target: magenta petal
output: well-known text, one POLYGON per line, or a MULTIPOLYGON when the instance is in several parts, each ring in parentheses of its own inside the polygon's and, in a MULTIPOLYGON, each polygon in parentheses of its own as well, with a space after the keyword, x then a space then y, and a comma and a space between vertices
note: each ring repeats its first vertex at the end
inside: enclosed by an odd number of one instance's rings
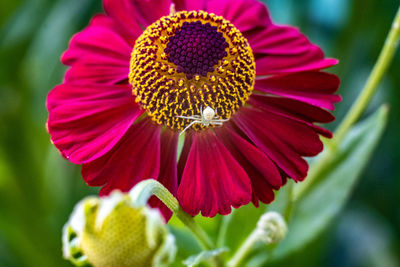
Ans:
POLYGON ((198 11, 200 10, 207 11, 207 2, 210 0, 200 0, 196 1, 186 0, 174 0, 175 7, 177 11, 187 11, 194 10, 198 11))
POLYGON ((79 85, 90 84, 111 85, 123 82, 127 82, 129 72, 129 68, 125 66, 117 66, 88 63, 82 62, 76 62, 66 73, 64 82, 79 85))
POLYGON ((281 176, 277 168, 271 160, 260 150, 241 137, 230 127, 222 127, 216 129, 217 137, 222 141, 225 146, 239 163, 242 166, 252 167, 266 179, 271 186, 277 189, 282 185, 282 181, 281 176))
POLYGON ((110 85, 122 82, 128 80, 130 53, 132 49, 128 42, 129 36, 124 36, 120 34, 112 20, 104 15, 96 15, 92 20, 88 28, 74 36, 71 41, 69 49, 64 54, 62 58, 63 63, 71 66, 65 76, 65 82, 73 84, 95 84, 110 85))
MULTIPOLYGON (((130 41, 135 40, 142 34, 143 30, 137 19, 136 14, 137 13, 133 5, 130 0, 103 0, 103 6, 106 13, 119 27, 126 35, 130 36, 130 41)), ((133 48, 134 42, 130 42, 130 43, 133 48)))
POLYGON ((319 48, 313 47, 309 52, 302 55, 296 56, 275 56, 273 55, 256 58, 256 75, 258 76, 269 75, 279 73, 288 73, 308 71, 317 70, 328 68, 337 64, 338 60, 330 58, 319 59, 314 55, 318 53, 319 48))
POLYGON ((257 122, 267 128, 269 132, 279 138, 285 143, 302 156, 314 156, 318 154, 322 151, 323 147, 322 143, 317 133, 316 133, 309 127, 303 123, 273 113, 265 112, 261 112, 254 110, 249 109, 249 110, 246 116, 251 116, 255 122, 257 122))
POLYGON ((63 84, 56 87, 49 93, 47 101, 47 107, 49 111, 48 128, 52 141, 62 154, 72 162, 78 164, 88 162, 100 157, 110 150, 122 137, 133 123, 143 112, 135 102, 129 86, 116 85, 112 86, 75 86, 67 84, 63 84))
POLYGON ((316 125, 307 123, 308 126, 312 128, 315 132, 327 138, 331 138, 333 137, 333 133, 332 132, 328 130, 323 128, 316 125))
POLYGON ((196 215, 201 211, 202 216, 212 217, 218 214, 228 214, 231 210, 231 206, 237 208, 250 202, 251 198, 251 186, 249 178, 246 173, 234 158, 213 133, 210 131, 198 134, 194 134, 193 141, 178 190, 178 198, 184 211, 192 215, 196 215))
POLYGON ((229 0, 200 0, 196 1, 186 0, 174 0, 178 11, 183 10, 202 10, 222 16, 233 24, 246 36, 247 32, 264 28, 272 24, 267 7, 259 1, 255 0, 237 0, 233 1, 229 0))
POLYGON ((288 73, 323 69, 334 65, 339 62, 335 59, 325 58, 321 49, 309 41, 305 35, 301 34, 297 28, 286 26, 278 26, 274 25, 266 28, 262 31, 258 31, 246 36, 252 48, 256 61, 256 75, 267 75, 279 73, 288 73))
POLYGON ((325 110, 315 106, 313 106, 303 102, 287 98, 258 95, 253 94, 249 99, 249 103, 256 107, 266 111, 267 112, 271 112, 305 124, 310 127, 316 132, 328 138, 332 138, 332 133, 328 130, 322 128, 313 124, 313 123, 317 122, 322 123, 327 123, 333 121, 335 117, 325 110))
POLYGON ((109 16, 105 14, 96 14, 92 19, 90 23, 90 26, 101 27, 107 28, 118 34, 122 36, 129 46, 133 47, 134 44, 137 38, 141 35, 143 31, 140 27, 136 28, 130 28, 127 32, 125 26, 125 25, 120 24, 119 21, 115 20, 109 16))
POLYGON ((92 186, 104 185, 100 192, 100 195, 107 195, 113 190, 118 189, 122 191, 128 191, 137 183, 145 179, 154 178, 158 177, 160 170, 160 135, 161 127, 154 125, 149 119, 145 119, 133 126, 129 130, 113 149, 100 158, 88 163, 84 164, 82 168, 82 176, 87 183, 92 186))
POLYGON ((130 56, 133 44, 128 44, 126 40, 117 32, 112 28, 99 22, 105 20, 104 16, 100 15, 93 18, 93 19, 89 26, 81 32, 75 35, 71 40, 68 50, 62 55, 62 63, 66 65, 72 65, 77 62, 83 62, 102 65, 114 65, 124 67, 129 70, 130 56))
POLYGON ((187 131, 185 134, 184 144, 179 158, 178 165, 178 182, 180 183, 181 178, 186 165, 187 160, 192 144, 193 140, 193 136, 190 131, 187 131))
POLYGON ((311 105, 307 103, 292 99, 281 97, 269 96, 252 94, 249 100, 249 103, 257 107, 267 111, 271 112, 290 118, 301 121, 313 123, 315 122, 324 123, 328 123, 334 121, 335 117, 329 112, 321 108, 311 105))
POLYGON ((103 3, 104 9, 107 14, 120 24, 125 26, 128 30, 132 29, 133 33, 139 32, 140 27, 144 28, 151 24, 163 16, 169 15, 171 0, 104 0, 103 3))
MULTIPOLYGON (((167 129, 161 134, 161 151, 160 168, 160 172, 157 180, 161 183, 175 196, 177 192, 177 186, 178 182, 177 177, 177 153, 178 137, 178 133, 167 129)), ((158 207, 164 216, 167 222, 172 215, 172 211, 156 197, 152 197, 150 200, 150 205, 153 207, 158 207)))
POLYGON ((259 206, 259 201, 266 204, 272 203, 271 202, 275 199, 275 195, 273 189, 265 178, 261 176, 253 176, 251 179, 252 187, 253 191, 252 196, 252 200, 253 204, 257 207, 259 206))
POLYGON ((269 203, 273 201, 274 195, 272 188, 279 189, 282 185, 282 178, 278 169, 268 156, 241 137, 231 128, 224 126, 226 127, 217 128, 216 131, 218 137, 246 172, 248 175, 251 181, 253 192, 253 202, 257 202, 259 198, 264 203, 269 203))
POLYGON ((323 72, 304 72, 302 73, 296 73, 288 75, 282 75, 261 79, 256 79, 255 90, 271 94, 282 96, 304 102, 312 105, 331 110, 334 110, 333 103, 339 102, 342 98, 338 95, 334 95, 338 88, 340 83, 340 81, 336 75, 323 72))
MULTIPOLYGON (((269 13, 265 5, 259 1, 255 0, 214 0, 210 1, 206 1, 206 9, 205 11, 214 13, 223 17, 231 22, 246 36, 246 31, 251 31, 256 29, 268 27, 272 23, 270 17, 269 13)), ((188 1, 191 2, 198 2, 196 1, 188 1)))
POLYGON ((243 108, 240 113, 239 111, 233 119, 238 126, 251 140, 254 144, 271 158, 279 168, 280 168, 290 177, 295 180, 301 180, 306 177, 308 169, 308 163, 301 157, 315 155, 322 151, 323 146, 317 134, 310 128, 303 124, 271 113, 261 112, 247 108, 243 108))

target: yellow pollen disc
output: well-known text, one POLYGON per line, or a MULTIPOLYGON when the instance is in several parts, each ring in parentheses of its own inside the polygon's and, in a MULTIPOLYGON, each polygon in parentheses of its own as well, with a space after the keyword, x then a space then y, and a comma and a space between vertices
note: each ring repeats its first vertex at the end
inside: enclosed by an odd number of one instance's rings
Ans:
POLYGON ((192 123, 191 129, 200 130, 219 125, 230 118, 239 108, 245 104, 253 89, 255 77, 255 63, 252 51, 247 41, 238 29, 223 17, 202 11, 182 11, 169 16, 163 17, 148 27, 136 41, 131 58, 129 78, 136 100, 155 122, 173 129, 182 130, 192 123), (208 121, 201 121, 201 113, 208 107, 215 111, 214 119, 220 122, 208 121))

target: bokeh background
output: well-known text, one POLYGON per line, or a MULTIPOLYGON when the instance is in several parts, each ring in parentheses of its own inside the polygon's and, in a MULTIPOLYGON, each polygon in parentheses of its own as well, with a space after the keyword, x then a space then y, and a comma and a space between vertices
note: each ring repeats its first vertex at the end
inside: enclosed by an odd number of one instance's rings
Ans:
MULTIPOLYGON (((43 267, 72 266, 61 258, 61 229, 76 202, 88 194, 97 194, 97 189, 86 186, 80 176, 80 168, 64 160, 50 143, 45 127, 47 112, 45 106, 46 96, 50 89, 61 82, 65 68, 59 62, 60 55, 65 50, 72 35, 87 25, 91 15, 102 11, 101 0, 0 0, 0 267, 38 266, 43 267)), ((306 247, 275 265, 284 266, 400 266, 400 118, 400 54, 398 52, 393 64, 384 80, 367 113, 370 113, 383 103, 390 104, 389 123, 381 141, 345 208, 322 234, 306 247)), ((344 100, 336 106, 337 121, 330 126, 332 130, 341 120, 361 89, 378 55, 400 1, 389 0, 264 0, 277 23, 297 25, 314 42, 322 46, 328 56, 340 59, 340 64, 332 69, 342 80, 340 92, 344 100)))

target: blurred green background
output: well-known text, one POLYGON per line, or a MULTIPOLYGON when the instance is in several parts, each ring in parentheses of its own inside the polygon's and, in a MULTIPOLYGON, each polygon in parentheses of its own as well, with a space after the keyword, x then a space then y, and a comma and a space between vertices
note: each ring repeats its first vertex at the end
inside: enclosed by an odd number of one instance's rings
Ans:
MULTIPOLYGON (((101 0, 1 0, 0 5, 0 267, 39 266, 72 266, 61 258, 61 229, 76 202, 86 195, 98 193, 96 188, 88 188, 80 177, 80 168, 64 160, 50 143, 45 127, 47 112, 45 106, 46 95, 52 87, 61 82, 65 69, 59 61, 60 54, 65 50, 72 35, 87 25, 91 15, 102 11, 101 0)), ((344 210, 319 237, 300 251, 279 262, 278 266, 400 266, 400 207, 400 140, 400 52, 395 60, 368 111, 370 113, 383 103, 390 103, 389 123, 381 142, 344 210)), ((342 80, 340 92, 344 100, 336 106, 337 121, 329 126, 332 130, 342 118, 362 87, 378 55, 400 2, 392 0, 265 0, 275 21, 298 26, 314 42, 322 46, 328 56, 340 59, 340 64, 332 69, 342 80)))

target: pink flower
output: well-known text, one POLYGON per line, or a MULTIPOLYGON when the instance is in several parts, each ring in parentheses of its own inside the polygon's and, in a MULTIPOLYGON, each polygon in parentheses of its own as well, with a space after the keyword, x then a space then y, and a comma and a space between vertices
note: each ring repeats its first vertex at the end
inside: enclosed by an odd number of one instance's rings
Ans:
MULTIPOLYGON (((73 37, 61 60, 63 64, 70 66, 63 83, 57 86, 48 94, 47 105, 49 111, 48 128, 52 141, 65 158, 76 164, 82 164, 82 176, 89 186, 103 186, 100 195, 108 194, 115 189, 128 190, 141 180, 152 178, 164 184, 178 199, 184 210, 192 215, 212 216, 230 213, 232 206, 237 208, 252 201, 256 206, 258 202, 269 203, 274 199, 274 191, 280 188, 288 177, 300 182, 307 176, 308 164, 303 158, 317 155, 323 148, 319 135, 331 138, 332 133, 314 124, 331 122, 335 119, 328 110, 334 110, 333 103, 340 101, 340 96, 334 94, 339 86, 339 79, 334 75, 320 70, 336 64, 337 60, 324 57, 323 52, 294 27, 273 25, 265 5, 255 0, 104 0, 105 14, 96 15, 88 27, 73 37), (178 154, 178 136, 185 129, 183 150, 178 154)), ((171 215, 158 200, 153 199, 152 204, 160 207, 167 218, 171 215)))

